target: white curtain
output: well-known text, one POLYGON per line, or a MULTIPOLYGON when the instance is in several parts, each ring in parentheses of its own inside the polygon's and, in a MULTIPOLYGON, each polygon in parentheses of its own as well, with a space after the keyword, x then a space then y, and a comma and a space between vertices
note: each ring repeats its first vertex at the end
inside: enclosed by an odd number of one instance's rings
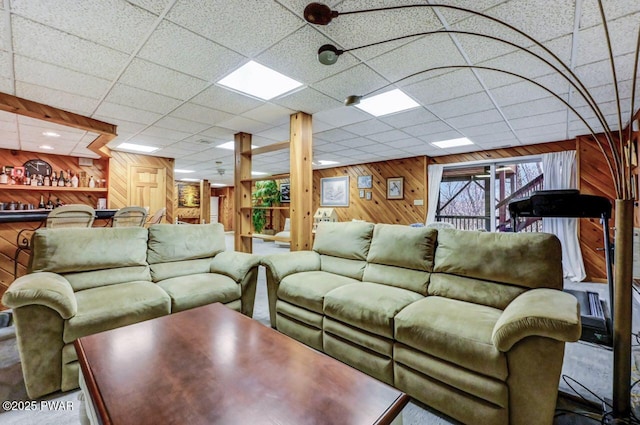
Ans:
POLYGON ((429 224, 435 222, 436 211, 438 206, 439 190, 443 172, 443 165, 437 164, 428 165, 427 177, 428 183, 428 206, 426 220, 425 224, 429 224))
MULTIPOLYGON (((559 238, 562 248, 562 258, 564 277, 576 282, 582 281, 586 276, 581 250, 579 245, 577 229, 578 218, 542 218, 542 231, 554 234, 559 238)), ((563 152, 542 154, 542 166, 544 175, 543 190, 576 189, 576 151, 565 151, 563 152)))

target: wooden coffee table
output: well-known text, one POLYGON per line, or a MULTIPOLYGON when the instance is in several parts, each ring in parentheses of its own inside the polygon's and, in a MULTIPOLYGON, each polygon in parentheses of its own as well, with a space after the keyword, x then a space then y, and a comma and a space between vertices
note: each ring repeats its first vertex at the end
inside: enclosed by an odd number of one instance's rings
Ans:
POLYGON ((236 312, 220 304, 213 304, 81 338, 74 342, 81 368, 81 382, 85 392, 87 408, 97 423, 118 425, 131 424, 276 424, 280 425, 331 424, 391 424, 410 399, 407 395, 338 361, 236 312))

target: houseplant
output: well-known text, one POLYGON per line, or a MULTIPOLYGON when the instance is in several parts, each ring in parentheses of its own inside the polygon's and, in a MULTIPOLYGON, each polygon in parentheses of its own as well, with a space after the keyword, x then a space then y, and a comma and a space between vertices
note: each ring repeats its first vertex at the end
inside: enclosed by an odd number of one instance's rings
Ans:
POLYGON ((255 233, 268 233, 269 231, 273 232, 272 222, 272 210, 268 208, 275 206, 281 202, 281 193, 276 182, 272 180, 257 181, 255 185, 255 190, 252 194, 252 202, 253 206, 252 217, 252 221, 255 233))

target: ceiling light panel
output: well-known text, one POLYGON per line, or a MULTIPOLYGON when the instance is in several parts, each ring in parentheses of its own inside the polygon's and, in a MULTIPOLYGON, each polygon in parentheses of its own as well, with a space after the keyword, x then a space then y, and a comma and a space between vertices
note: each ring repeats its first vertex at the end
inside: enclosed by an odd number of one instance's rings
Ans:
POLYGON ((433 145, 440 148, 444 148, 443 149, 456 147, 468 145, 472 145, 473 143, 472 141, 466 138, 459 138, 455 139, 452 139, 435 142, 432 142, 433 145))
POLYGON ((154 152, 158 150, 159 149, 158 147, 142 145, 135 144, 129 143, 121 143, 120 145, 116 146, 117 149, 149 153, 154 152))
POLYGON ((256 62, 251 61, 217 82, 222 86, 265 100, 269 100, 302 86, 302 83, 295 80, 256 62))
POLYGON ((381 94, 363 99, 356 107, 377 117, 411 109, 421 106, 399 89, 395 89, 381 94))

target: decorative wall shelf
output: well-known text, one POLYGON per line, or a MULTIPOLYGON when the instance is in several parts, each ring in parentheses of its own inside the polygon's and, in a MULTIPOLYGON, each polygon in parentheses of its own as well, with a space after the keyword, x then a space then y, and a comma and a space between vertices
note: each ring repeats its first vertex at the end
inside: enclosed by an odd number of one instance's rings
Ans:
POLYGON ((52 186, 38 186, 16 185, 0 185, 0 191, 3 190, 32 191, 37 192, 37 191, 56 192, 90 192, 107 193, 109 188, 96 188, 80 187, 76 188, 52 186))

